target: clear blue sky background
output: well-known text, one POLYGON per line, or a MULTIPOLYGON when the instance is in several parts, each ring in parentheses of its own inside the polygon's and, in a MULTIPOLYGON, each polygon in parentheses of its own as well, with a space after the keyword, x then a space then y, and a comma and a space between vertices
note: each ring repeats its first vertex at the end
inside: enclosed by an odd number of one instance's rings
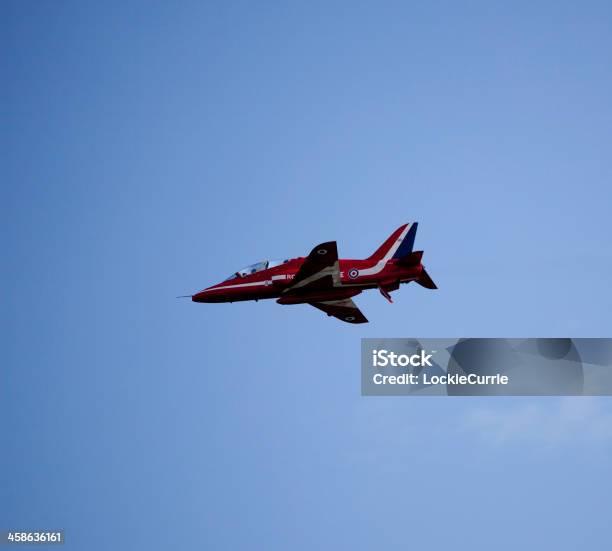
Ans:
POLYGON ((609 399, 364 398, 360 396, 360 337, 551 336, 610 336, 610 208, 612 197, 612 8, 609 2, 3 2, 1 7, 2 73, 2 363, 0 471, 0 528, 65 528, 70 549, 449 549, 609 549, 612 435, 612 405, 609 399), (420 221, 417 245, 440 291, 404 286, 392 306, 375 292, 356 298, 371 324, 345 325, 308 306, 280 307, 273 302, 201 306, 173 298, 208 286, 244 265, 261 259, 303 255, 319 242, 336 238, 342 257, 367 257, 400 223, 420 221))

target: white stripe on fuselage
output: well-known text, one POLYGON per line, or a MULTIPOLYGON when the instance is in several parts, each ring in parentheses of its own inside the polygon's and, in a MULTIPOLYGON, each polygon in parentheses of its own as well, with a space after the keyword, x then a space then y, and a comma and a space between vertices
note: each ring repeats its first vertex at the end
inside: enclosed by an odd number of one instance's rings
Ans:
POLYGON ((242 283, 238 284, 226 285, 222 287, 215 287, 207 289, 203 292, 205 292, 230 289, 247 287, 260 286, 267 286, 266 281, 257 281, 259 282, 242 283))

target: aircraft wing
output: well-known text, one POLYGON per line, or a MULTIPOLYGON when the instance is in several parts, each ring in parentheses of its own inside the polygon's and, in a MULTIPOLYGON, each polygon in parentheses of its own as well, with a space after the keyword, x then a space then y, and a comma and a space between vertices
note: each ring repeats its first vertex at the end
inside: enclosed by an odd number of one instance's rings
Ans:
POLYGON ((309 304, 325 312, 328 316, 332 316, 343 321, 356 324, 369 322, 367 319, 362 313, 352 300, 353 299, 348 298, 344 299, 316 302, 310 302, 309 304))
POLYGON ((293 280, 291 286, 286 289, 284 293, 298 292, 332 288, 341 286, 338 256, 336 242, 333 241, 320 244, 313 248, 313 249, 303 263, 293 280))

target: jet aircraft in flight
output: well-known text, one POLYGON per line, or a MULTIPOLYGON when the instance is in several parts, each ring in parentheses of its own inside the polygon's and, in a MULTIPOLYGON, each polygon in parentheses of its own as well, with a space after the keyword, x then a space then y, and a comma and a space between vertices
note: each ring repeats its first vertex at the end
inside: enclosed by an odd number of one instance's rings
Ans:
POLYGON ((204 303, 215 303, 276 298, 281 305, 309 304, 338 319, 350 323, 364 323, 368 321, 351 298, 368 289, 378 288, 380 292, 389 302, 393 302, 389 292, 399 289, 400 284, 414 281, 428 289, 437 289, 421 262, 423 251, 413 251, 418 222, 401 225, 370 257, 362 260, 339 259, 335 241, 322 243, 313 248, 308 256, 275 261, 271 260, 256 263, 235 272, 226 279, 191 296, 193 302, 204 303))

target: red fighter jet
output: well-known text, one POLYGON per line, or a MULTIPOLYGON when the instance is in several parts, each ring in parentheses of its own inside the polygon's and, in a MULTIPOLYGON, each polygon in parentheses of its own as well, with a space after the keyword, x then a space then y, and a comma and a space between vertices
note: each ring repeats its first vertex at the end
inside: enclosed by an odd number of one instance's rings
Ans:
POLYGON ((428 289, 437 289, 421 262, 423 251, 412 251, 418 223, 401 225, 368 259, 361 260, 339 259, 335 240, 315 246, 308 256, 276 261, 262 261, 235 272, 225 280, 191 296, 193 302, 214 303, 276 298, 280 305, 309 304, 340 320, 351 323, 364 323, 368 321, 351 299, 365 290, 377 288, 388 301, 392 302, 390 292, 398 289, 401 283, 415 282, 428 289))

